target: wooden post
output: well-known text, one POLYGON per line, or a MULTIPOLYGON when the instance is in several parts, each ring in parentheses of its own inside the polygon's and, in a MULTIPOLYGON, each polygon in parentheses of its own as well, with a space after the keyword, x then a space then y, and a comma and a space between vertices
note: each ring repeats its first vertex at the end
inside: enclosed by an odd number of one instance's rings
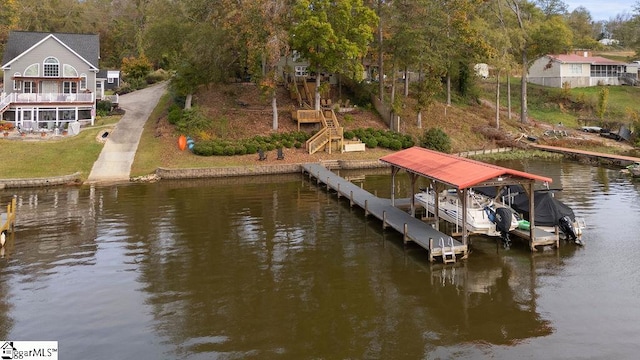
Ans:
POLYGON ((364 207, 365 213, 365 217, 369 215, 368 208, 368 199, 366 199, 365 202, 364 207))
POLYGON ((341 183, 338 183, 337 188, 337 194, 338 200, 341 196, 340 189, 341 183))
POLYGON ((383 230, 386 229, 387 224, 386 221, 386 211, 387 210, 383 211, 382 222, 383 226, 383 230))
POLYGON ((353 202, 354 204, 353 199, 353 191, 351 191, 350 194, 350 206, 353 207, 353 202))
POLYGON ((430 262, 434 262, 433 249, 433 238, 429 238, 429 260, 430 262))
POLYGON ((404 244, 406 245, 408 241, 408 227, 407 223, 404 223, 403 240, 404 244))

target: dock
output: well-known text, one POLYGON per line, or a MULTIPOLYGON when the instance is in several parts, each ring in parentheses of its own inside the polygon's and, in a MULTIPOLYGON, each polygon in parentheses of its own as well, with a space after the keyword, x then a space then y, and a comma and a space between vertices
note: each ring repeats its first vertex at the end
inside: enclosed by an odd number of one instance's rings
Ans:
POLYGON ((356 185, 337 175, 322 165, 313 163, 301 165, 303 175, 308 174, 310 180, 315 179, 317 185, 324 184, 328 190, 334 190, 339 198, 343 197, 348 198, 351 206, 357 205, 365 210, 365 216, 372 215, 382 221, 383 230, 390 227, 402 234, 405 244, 411 240, 428 251, 429 261, 433 262, 437 258, 441 258, 444 263, 455 262, 457 257, 466 259, 468 255, 468 246, 456 239, 435 229, 430 225, 416 218, 410 214, 392 205, 391 199, 379 198, 356 185))
POLYGON ((559 233, 552 233, 536 227, 533 231, 533 239, 529 230, 525 230, 517 229, 510 231, 510 233, 520 238, 528 241, 531 251, 537 251, 536 246, 542 246, 551 245, 559 248, 559 233))
POLYGON ((598 163, 604 162, 608 164, 619 166, 626 166, 636 162, 640 162, 640 158, 621 155, 601 153, 584 150, 575 149, 560 147, 536 144, 530 144, 531 147, 540 150, 551 152, 559 153, 571 158, 578 160, 581 159, 587 159, 593 162, 598 163))
POLYGON ((14 196, 9 204, 8 204, 5 212, 0 213, 0 232, 5 231, 9 232, 13 232, 15 226, 16 212, 16 197, 14 196))

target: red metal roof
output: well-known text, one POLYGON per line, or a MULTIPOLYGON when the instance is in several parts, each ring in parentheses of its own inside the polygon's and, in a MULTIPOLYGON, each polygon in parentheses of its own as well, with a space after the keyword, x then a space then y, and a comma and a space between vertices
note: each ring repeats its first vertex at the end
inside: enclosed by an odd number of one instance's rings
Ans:
POLYGON ((553 179, 545 177, 481 162, 457 156, 443 153, 419 147, 412 147, 380 158, 381 161, 428 178, 444 183, 459 189, 468 188, 488 180, 504 176, 513 176, 525 179, 536 180, 551 183, 553 179))
POLYGON ((625 63, 601 57, 597 56, 582 56, 574 54, 561 54, 559 55, 551 54, 547 56, 549 57, 563 63, 577 63, 581 64, 604 65, 624 65, 625 63))

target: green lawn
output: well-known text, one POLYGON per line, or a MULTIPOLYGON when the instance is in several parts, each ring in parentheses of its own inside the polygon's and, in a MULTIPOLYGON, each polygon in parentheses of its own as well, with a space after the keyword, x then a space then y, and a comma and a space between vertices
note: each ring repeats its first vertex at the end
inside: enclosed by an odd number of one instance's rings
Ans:
MULTIPOLYGON (((527 97, 529 116, 536 120, 554 124, 561 122, 566 126, 575 127, 584 125, 579 119, 597 119, 596 111, 603 86, 576 88, 565 90, 557 88, 550 88, 532 84, 527 84, 527 97)), ((609 93, 606 112, 603 120, 620 122, 629 124, 640 115, 640 88, 625 86, 607 86, 609 93)), ((520 110, 520 78, 511 78, 511 99, 512 111, 517 115, 520 110)), ((481 81, 481 96, 494 102, 495 97, 495 78, 481 81)), ((500 102, 503 107, 507 107, 507 90, 506 79, 501 79, 500 102)))
POLYGON ((103 147, 102 143, 98 142, 96 138, 102 128, 116 123, 121 117, 117 116, 96 119, 96 126, 84 128, 77 136, 56 137, 49 140, 10 140, 0 137, 0 151, 2 158, 0 165, 0 178, 4 179, 45 177, 69 175, 79 171, 83 180, 87 178, 103 147))

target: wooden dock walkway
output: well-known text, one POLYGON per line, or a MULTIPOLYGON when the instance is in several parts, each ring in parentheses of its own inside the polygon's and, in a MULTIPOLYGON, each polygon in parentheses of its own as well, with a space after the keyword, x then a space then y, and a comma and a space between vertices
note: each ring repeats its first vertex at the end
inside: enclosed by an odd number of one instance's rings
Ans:
POLYGON ((11 201, 7 206, 6 212, 0 213, 0 232, 5 231, 9 232, 13 232, 15 224, 16 214, 16 197, 14 196, 11 201))
POLYGON ((536 144, 530 144, 530 146, 536 149, 563 154, 569 156, 577 158, 582 157, 599 160, 604 160, 612 164, 620 166, 626 166, 636 162, 640 162, 640 158, 621 155, 601 153, 584 150, 575 149, 560 147, 536 144))
POLYGON ((338 197, 345 197, 349 199, 351 206, 356 205, 365 210, 365 216, 372 215, 382 221, 383 228, 390 227, 403 234, 404 242, 413 241, 428 251, 430 261, 434 261, 436 257, 440 257, 444 263, 455 262, 457 255, 465 259, 468 255, 468 246, 450 236, 436 230, 428 224, 414 217, 402 210, 392 205, 390 200, 379 198, 354 184, 337 175, 320 164, 303 164, 302 169, 303 174, 307 173, 310 179, 315 178, 317 184, 324 184, 327 188, 336 191, 338 197))

